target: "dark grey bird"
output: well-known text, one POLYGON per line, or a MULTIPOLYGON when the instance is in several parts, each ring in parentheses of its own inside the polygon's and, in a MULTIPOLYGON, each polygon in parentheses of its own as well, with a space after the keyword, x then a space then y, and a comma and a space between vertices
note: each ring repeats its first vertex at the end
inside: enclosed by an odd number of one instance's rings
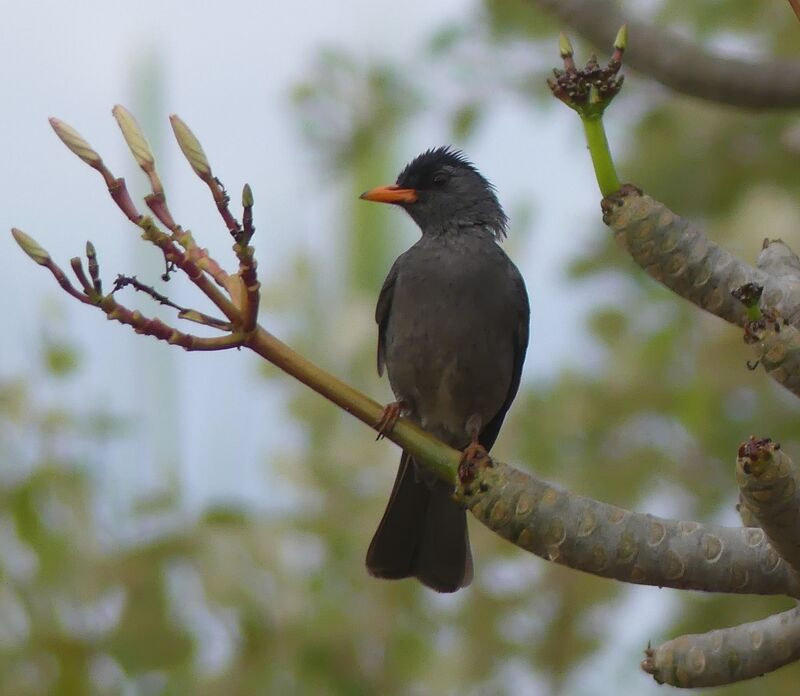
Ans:
MULTIPOLYGON (((461 153, 445 146, 423 152, 402 170, 395 185, 377 188, 361 194, 363 199, 396 204, 403 208, 421 228, 422 237, 395 261, 381 289, 375 316, 379 328, 377 362, 379 375, 385 367, 397 402, 388 405, 379 428, 387 433, 401 412, 449 445, 459 449, 482 446, 488 451, 497 437, 506 414, 518 390, 529 335, 529 305, 524 280, 499 243, 506 235, 508 220, 491 185, 461 153)), ((392 579, 414 577, 438 592, 453 592, 471 582, 473 570, 465 513, 452 498, 452 487, 434 478, 404 452, 390 500, 367 553, 366 566, 373 576, 392 579)))

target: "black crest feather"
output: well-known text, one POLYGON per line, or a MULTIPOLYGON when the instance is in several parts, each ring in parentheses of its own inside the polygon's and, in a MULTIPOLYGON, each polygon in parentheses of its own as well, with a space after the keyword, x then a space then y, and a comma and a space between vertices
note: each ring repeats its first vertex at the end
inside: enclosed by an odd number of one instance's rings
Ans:
POLYGON ((451 146, 447 145, 434 148, 430 148, 415 158, 403 168, 396 180, 397 185, 404 186, 411 186, 428 173, 445 166, 468 169, 483 180, 491 190, 495 190, 494 185, 485 178, 471 161, 466 157, 462 151, 451 146))

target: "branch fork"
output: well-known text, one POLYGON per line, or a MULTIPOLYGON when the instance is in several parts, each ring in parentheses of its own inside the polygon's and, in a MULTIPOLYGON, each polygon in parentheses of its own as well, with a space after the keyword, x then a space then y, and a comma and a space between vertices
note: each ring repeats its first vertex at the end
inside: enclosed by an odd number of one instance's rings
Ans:
POLYGON ((133 276, 119 275, 110 294, 103 294, 99 263, 94 245, 87 241, 86 253, 89 271, 88 277, 80 257, 72 258, 70 265, 81 289, 76 289, 63 271, 35 241, 20 230, 13 229, 14 238, 33 260, 49 269, 64 290, 80 301, 100 308, 108 318, 130 326, 137 332, 192 350, 221 350, 244 345, 250 332, 255 331, 259 300, 259 287, 253 249, 248 243, 254 232, 252 220, 253 195, 249 186, 245 187, 244 204, 245 229, 236 221, 229 209, 229 199, 220 181, 213 175, 204 152, 197 139, 185 123, 175 115, 170 118, 178 143, 193 169, 208 186, 220 214, 234 239, 234 250, 239 261, 238 273, 230 275, 203 249, 196 244, 190 232, 178 225, 168 207, 165 191, 157 170, 152 150, 134 117, 123 107, 117 104, 112 112, 135 159, 148 178, 152 190, 144 200, 154 217, 141 214, 129 194, 124 179, 115 177, 100 156, 76 130, 57 118, 50 118, 51 126, 65 145, 83 161, 101 174, 113 200, 128 219, 140 228, 142 238, 158 247, 163 255, 167 269, 162 279, 167 281, 172 270, 181 270, 212 301, 226 318, 221 319, 195 309, 182 307, 133 276), (114 294, 129 286, 178 311, 178 317, 226 334, 214 337, 196 336, 130 309, 118 301, 114 294))

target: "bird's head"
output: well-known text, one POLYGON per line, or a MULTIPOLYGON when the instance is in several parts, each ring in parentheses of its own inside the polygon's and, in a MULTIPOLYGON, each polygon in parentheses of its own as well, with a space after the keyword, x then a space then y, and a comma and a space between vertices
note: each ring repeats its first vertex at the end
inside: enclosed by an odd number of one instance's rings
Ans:
POLYGON ((447 146, 428 150, 417 157, 404 168, 398 177, 395 185, 379 187, 363 193, 361 199, 395 204, 404 208, 419 226, 424 234, 458 233, 460 230, 482 228, 494 234, 498 240, 505 237, 508 219, 497 199, 494 188, 464 156, 461 152, 447 146))

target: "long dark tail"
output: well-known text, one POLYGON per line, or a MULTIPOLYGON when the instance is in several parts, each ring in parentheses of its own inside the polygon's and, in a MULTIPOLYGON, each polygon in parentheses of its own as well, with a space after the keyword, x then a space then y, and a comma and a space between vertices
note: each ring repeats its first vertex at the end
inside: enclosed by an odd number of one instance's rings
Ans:
POLYGON ((367 552, 366 566, 372 576, 389 579, 416 577, 425 585, 439 592, 453 592, 469 584, 472 579, 473 569, 465 513, 451 498, 451 487, 438 480, 432 485, 421 479, 412 458, 404 451, 388 505, 367 552))

